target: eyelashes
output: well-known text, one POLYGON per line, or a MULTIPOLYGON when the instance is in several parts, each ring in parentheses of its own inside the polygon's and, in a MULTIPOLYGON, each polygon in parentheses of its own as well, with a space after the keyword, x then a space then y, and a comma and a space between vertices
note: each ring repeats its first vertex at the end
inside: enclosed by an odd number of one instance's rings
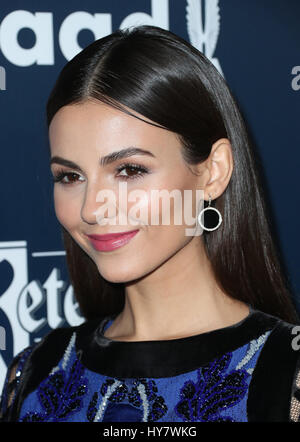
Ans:
POLYGON ((66 172, 62 169, 61 169, 57 171, 57 172, 53 177, 53 182, 56 183, 60 183, 64 185, 69 185, 74 183, 72 181, 70 182, 61 181, 66 177, 68 177, 68 181, 70 178, 70 176, 74 178, 75 177, 79 177, 79 175, 77 173, 73 172, 66 172))
MULTIPOLYGON (((120 175, 116 177, 126 181, 129 180, 134 180, 138 179, 142 177, 150 171, 147 168, 134 163, 124 163, 116 168, 116 172, 119 173, 127 169, 134 173, 134 175, 120 175)), ((67 172, 63 169, 59 169, 53 177, 53 183, 59 183, 63 185, 71 185, 79 180, 76 179, 81 176, 74 172, 67 172), (69 181, 63 181, 66 176, 69 181), (70 181, 70 176, 73 181, 70 181)))
POLYGON ((132 179, 136 179, 140 178, 146 174, 150 172, 149 171, 146 167, 133 163, 124 163, 122 164, 116 168, 116 170, 119 174, 122 171, 126 169, 129 169, 134 172, 134 176, 126 175, 120 175, 121 179, 129 180, 132 179))

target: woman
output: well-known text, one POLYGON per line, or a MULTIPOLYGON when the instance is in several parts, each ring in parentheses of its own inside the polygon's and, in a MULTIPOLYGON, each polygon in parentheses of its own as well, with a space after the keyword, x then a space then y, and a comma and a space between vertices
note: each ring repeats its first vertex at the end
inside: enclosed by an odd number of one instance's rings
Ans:
POLYGON ((298 318, 283 276, 270 232, 262 190, 253 154, 242 117, 223 78, 205 56, 185 41, 172 33, 156 27, 142 26, 130 30, 118 31, 93 43, 72 59, 63 69, 48 100, 47 111, 56 215, 62 227, 70 278, 86 322, 77 327, 56 329, 15 357, 8 371, 2 399, 2 419, 10 421, 202 421, 285 421, 298 419, 300 409, 297 397, 298 349, 294 325, 298 318), (184 190, 191 190, 194 234, 187 234, 187 222, 175 223, 178 207, 171 198, 169 223, 161 222, 168 209, 152 203, 149 193, 155 189, 184 195, 184 190), (119 197, 125 182, 130 196, 139 191, 140 199, 119 197), (103 189, 111 196, 104 212, 98 209, 104 204, 103 189), (206 211, 195 196, 198 190, 202 190, 206 211), (150 222, 148 211, 160 221, 155 224, 150 222), (118 233, 114 238, 97 236, 118 233))

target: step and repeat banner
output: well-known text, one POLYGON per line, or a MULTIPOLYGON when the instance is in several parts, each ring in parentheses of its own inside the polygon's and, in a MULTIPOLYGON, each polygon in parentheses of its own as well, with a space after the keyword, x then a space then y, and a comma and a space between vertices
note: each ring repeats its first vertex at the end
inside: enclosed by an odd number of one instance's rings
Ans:
POLYGON ((62 326, 78 325, 84 321, 74 297, 73 288, 68 279, 60 227, 54 212, 53 187, 49 164, 49 149, 46 124, 45 105, 51 89, 61 68, 83 48, 93 41, 121 28, 142 24, 150 24, 171 30, 192 43, 211 60, 227 81, 238 101, 257 149, 258 162, 261 166, 272 218, 272 228, 281 251, 285 269, 297 307, 300 312, 299 239, 298 235, 299 203, 300 139, 299 133, 300 87, 300 2, 295 0, 92 0, 63 2, 24 0, 3 0, 0 5, 0 142, 1 155, 0 226, 0 391, 2 387, 7 367, 14 355, 30 344, 37 342, 52 329, 62 326))

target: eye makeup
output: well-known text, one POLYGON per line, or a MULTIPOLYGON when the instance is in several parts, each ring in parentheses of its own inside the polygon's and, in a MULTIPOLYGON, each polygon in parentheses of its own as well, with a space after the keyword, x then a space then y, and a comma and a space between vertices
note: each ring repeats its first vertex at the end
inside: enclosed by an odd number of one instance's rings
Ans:
MULTIPOLYGON (((115 172, 119 174, 126 169, 130 170, 133 175, 115 175, 122 180, 134 180, 142 178, 145 174, 149 173, 149 169, 145 167, 135 163, 124 163, 115 168, 115 172)), ((59 169, 53 176, 53 183, 59 183, 63 185, 70 185, 76 183, 78 180, 75 178, 81 176, 77 173, 72 171, 69 172, 63 169, 59 169), (72 181, 62 181, 67 177, 69 180, 71 176, 71 178, 76 180, 72 181)))

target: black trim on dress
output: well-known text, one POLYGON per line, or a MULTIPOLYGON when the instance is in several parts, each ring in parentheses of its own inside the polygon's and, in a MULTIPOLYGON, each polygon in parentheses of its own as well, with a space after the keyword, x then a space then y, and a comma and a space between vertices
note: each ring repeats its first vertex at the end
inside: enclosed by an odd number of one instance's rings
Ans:
POLYGON ((207 364, 211 361, 227 352, 232 351, 255 339, 268 330, 272 329, 279 319, 256 310, 252 309, 247 317, 238 323, 227 327, 183 338, 167 340, 145 341, 116 341, 104 336, 103 331, 110 317, 103 318, 96 330, 86 333, 84 329, 79 330, 77 334, 76 345, 77 356, 85 367, 92 371, 105 375, 118 378, 134 378, 138 377, 159 378, 174 376, 194 370, 207 364))

